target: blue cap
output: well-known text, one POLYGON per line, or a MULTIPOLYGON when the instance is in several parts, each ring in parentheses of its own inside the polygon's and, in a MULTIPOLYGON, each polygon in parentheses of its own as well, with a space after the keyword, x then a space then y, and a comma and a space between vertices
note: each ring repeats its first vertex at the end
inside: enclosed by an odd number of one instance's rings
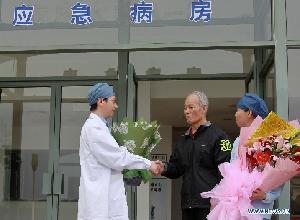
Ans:
POLYGON ((105 99, 115 95, 113 91, 113 88, 111 87, 106 83, 98 83, 92 87, 91 88, 89 91, 88 96, 88 101, 90 106, 96 103, 98 98, 102 98, 105 99))
POLYGON ((266 104, 265 101, 255 94, 253 93, 246 93, 239 101, 237 104, 237 108, 239 108, 245 110, 251 110, 254 117, 258 116, 258 115, 263 118, 267 117, 268 113, 268 109, 266 104))

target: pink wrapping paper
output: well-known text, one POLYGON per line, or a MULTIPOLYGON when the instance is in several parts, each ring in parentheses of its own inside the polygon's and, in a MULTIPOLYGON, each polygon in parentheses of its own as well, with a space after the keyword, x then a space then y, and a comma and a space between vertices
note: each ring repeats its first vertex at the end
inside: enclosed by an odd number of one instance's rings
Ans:
MULTIPOLYGON (((252 194, 253 191, 259 188, 266 192, 278 187, 299 173, 300 173, 300 165, 288 159, 278 159, 274 168, 268 164, 262 173, 255 170, 250 173, 247 167, 246 156, 247 149, 244 145, 248 139, 255 131, 264 120, 258 116, 253 122, 250 127, 241 128, 240 135, 240 143, 238 147, 239 160, 234 161, 230 163, 224 163, 218 166, 223 178, 220 183, 209 192, 200 193, 203 198, 211 198, 212 209, 210 213, 207 217, 208 220, 257 220, 262 219, 260 215, 248 215, 248 209, 253 208, 249 198, 252 194)), ((291 126, 298 128, 300 127, 299 122, 296 120, 290 122, 291 126)))
POLYGON ((224 163, 218 166, 221 174, 224 178, 221 181, 215 188, 208 192, 201 193, 202 198, 211 198, 211 201, 213 208, 207 218, 209 220, 257 220, 261 219, 260 215, 248 215, 248 209, 253 208, 251 202, 249 198, 252 194, 252 192, 260 186, 262 181, 261 173, 254 171, 249 173, 247 169, 240 169, 240 162, 241 161, 237 160, 230 163, 224 163))
MULTIPOLYGON (((262 174, 263 181, 261 186, 260 187, 264 192, 270 191, 280 186, 291 179, 291 178, 300 173, 300 165, 289 159, 285 159, 279 158, 276 162, 275 168, 271 166, 268 164, 266 165, 262 174)), ((298 120, 294 120, 289 122, 290 125, 296 128, 300 127, 299 121, 298 120)))
POLYGON ((278 187, 283 184, 289 180, 294 176, 300 173, 300 165, 289 159, 278 159, 276 162, 275 168, 271 166, 268 164, 266 165, 263 172, 262 173, 262 183, 260 187, 259 188, 263 190, 261 191, 267 192, 272 190, 278 187))

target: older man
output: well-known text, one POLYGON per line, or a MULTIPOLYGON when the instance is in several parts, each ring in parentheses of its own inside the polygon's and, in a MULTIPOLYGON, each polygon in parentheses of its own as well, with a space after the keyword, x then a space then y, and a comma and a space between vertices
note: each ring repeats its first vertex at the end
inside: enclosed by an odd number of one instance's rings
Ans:
POLYGON ((202 92, 196 91, 186 96, 184 107, 184 113, 186 120, 190 127, 185 134, 180 137, 176 144, 173 152, 170 158, 169 163, 165 164, 164 169, 161 175, 174 179, 183 176, 183 181, 181 193, 182 220, 201 220, 206 218, 210 211, 210 201, 201 197, 200 193, 211 190, 215 185, 219 183, 221 176, 218 170, 218 165, 226 161, 230 161, 231 143, 226 133, 207 120, 208 101, 207 96, 202 92))
POLYGON ((77 220, 128 220, 128 211, 122 173, 122 169, 149 169, 156 174, 159 166, 157 164, 139 156, 134 155, 128 152, 125 147, 120 147, 112 136, 107 126, 107 119, 111 118, 118 107, 113 90, 107 83, 98 83, 89 90, 88 99, 91 113, 82 128, 80 139, 80 156, 81 174, 79 191, 78 212, 77 220))

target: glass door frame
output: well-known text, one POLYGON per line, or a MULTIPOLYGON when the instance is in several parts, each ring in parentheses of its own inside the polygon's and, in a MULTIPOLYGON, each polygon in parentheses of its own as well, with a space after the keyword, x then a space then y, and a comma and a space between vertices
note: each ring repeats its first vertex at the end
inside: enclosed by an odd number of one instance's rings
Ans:
MULTIPOLYGON (((135 69, 134 70, 134 65, 130 64, 128 64, 127 81, 127 104, 126 117, 130 120, 136 120, 137 116, 137 83, 135 69)), ((137 216, 137 187, 127 186, 126 185, 127 199, 129 218, 131 220, 136 220, 137 216)))
MULTIPOLYGON (((47 195, 47 220, 58 220, 59 212, 59 206, 60 196, 63 192, 63 174, 58 172, 60 149, 60 137, 61 115, 62 91, 62 87, 73 86, 91 86, 99 82, 106 82, 116 87, 118 86, 118 81, 117 77, 107 77, 68 77, 68 79, 60 77, 40 78, 8 78, 0 80, 0 88, 23 88, 46 87, 51 89, 50 105, 49 128, 49 156, 47 173, 43 173, 43 181, 42 192, 47 195)), ((116 95, 120 92, 116 90, 116 95)))

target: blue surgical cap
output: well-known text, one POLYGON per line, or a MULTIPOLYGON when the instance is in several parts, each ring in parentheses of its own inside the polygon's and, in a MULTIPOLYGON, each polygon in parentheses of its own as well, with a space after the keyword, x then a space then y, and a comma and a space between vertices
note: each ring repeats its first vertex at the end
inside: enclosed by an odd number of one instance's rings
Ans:
POLYGON ((88 101, 90 106, 96 103, 98 98, 102 98, 105 99, 115 95, 113 91, 113 88, 111 87, 106 83, 98 83, 92 87, 91 88, 89 91, 88 96, 88 101))
POLYGON ((239 108, 245 110, 251 110, 254 117, 258 116, 258 115, 263 118, 265 118, 268 114, 268 109, 266 104, 263 99, 260 98, 260 97, 253 93, 246 93, 239 101, 237 104, 237 108, 239 108))

